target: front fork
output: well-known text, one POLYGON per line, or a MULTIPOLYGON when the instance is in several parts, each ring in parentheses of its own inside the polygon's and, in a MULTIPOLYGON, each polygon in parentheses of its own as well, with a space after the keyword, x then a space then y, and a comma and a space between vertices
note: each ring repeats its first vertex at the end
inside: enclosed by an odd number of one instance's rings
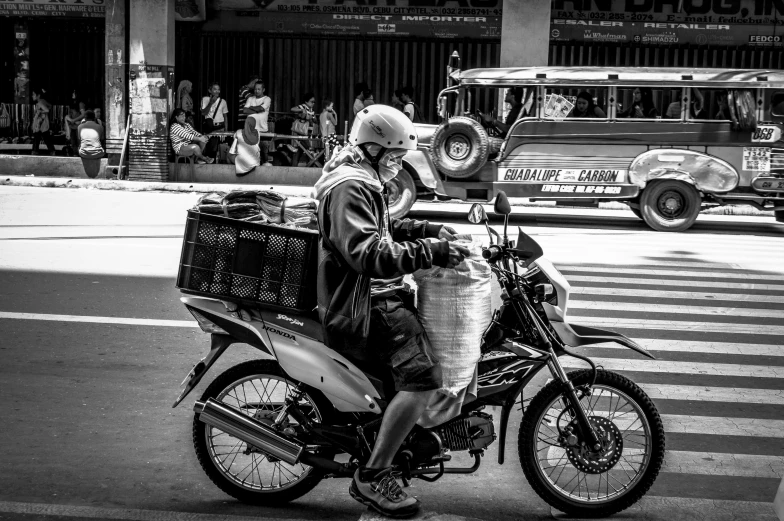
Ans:
POLYGON ((548 360, 548 366, 554 378, 561 381, 565 388, 565 402, 569 405, 573 411, 579 427, 586 443, 595 450, 601 450, 601 443, 595 432, 585 411, 582 407, 575 388, 563 369, 557 356, 551 346, 550 351, 550 360, 548 360))
POLYGON ((585 411, 582 407, 578 396, 576 390, 562 366, 544 328, 540 322, 540 318, 535 311, 527 301, 523 300, 524 306, 524 310, 532 320, 540 337, 548 349, 550 357, 547 363, 550 370, 554 378, 561 381, 565 388, 566 401, 574 412, 575 418, 584 440, 593 450, 601 450, 601 442, 595 432, 585 411))

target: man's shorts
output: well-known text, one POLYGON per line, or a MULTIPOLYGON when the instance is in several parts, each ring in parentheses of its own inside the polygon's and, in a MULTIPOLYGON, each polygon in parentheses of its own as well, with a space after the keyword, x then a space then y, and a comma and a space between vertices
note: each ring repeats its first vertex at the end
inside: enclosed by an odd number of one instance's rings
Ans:
POLYGON ((442 385, 442 376, 440 367, 435 363, 427 335, 417 317, 413 302, 405 302, 399 295, 373 299, 370 314, 370 332, 366 348, 373 352, 375 356, 391 370, 396 391, 407 391, 414 392, 440 389, 442 385))

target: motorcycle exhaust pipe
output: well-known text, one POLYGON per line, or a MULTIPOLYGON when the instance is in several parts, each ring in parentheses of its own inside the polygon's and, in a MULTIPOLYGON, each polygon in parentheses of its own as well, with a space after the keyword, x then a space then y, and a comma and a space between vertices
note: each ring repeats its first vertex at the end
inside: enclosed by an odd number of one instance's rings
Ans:
POLYGON ((210 398, 205 402, 195 402, 194 411, 199 414, 199 420, 205 423, 260 449, 272 456, 288 464, 293 465, 299 462, 304 450, 304 446, 284 436, 262 423, 210 398))

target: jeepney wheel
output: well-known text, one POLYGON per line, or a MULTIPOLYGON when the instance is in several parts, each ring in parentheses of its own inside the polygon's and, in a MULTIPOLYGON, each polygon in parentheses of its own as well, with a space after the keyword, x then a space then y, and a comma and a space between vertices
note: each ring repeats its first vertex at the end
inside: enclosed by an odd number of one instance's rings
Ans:
POLYGON ((490 152, 488 135, 480 123, 470 118, 461 116, 451 118, 439 126, 434 133, 431 141, 430 156, 438 170, 450 177, 459 178, 466 178, 478 171, 487 162, 490 152))
POLYGON ((417 195, 416 185, 410 173, 403 167, 395 177, 386 184, 388 195, 388 209, 391 218, 399 219, 406 216, 416 201, 417 195))
POLYGON ((648 184, 642 194, 640 201, 640 206, 643 220, 653 229, 659 231, 679 232, 690 228, 696 220, 701 208, 701 197, 695 188, 691 185, 680 181, 670 180, 657 180, 648 184))

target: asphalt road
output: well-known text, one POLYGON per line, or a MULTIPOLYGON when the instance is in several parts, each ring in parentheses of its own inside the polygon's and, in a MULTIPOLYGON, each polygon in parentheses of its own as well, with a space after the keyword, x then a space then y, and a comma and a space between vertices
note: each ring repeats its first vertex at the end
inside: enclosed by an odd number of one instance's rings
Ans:
MULTIPOLYGON (((201 470, 191 447, 191 403, 217 374, 255 355, 247 345, 231 349, 180 408, 170 408, 183 377, 208 350, 208 337, 192 325, 174 284, 180 252, 185 210, 197 199, 195 194, 131 193, 82 190, 2 187, 0 191, 0 430, 0 519, 188 519, 247 518, 357 520, 364 510, 347 495, 348 481, 327 480, 305 497, 282 509, 242 505, 215 488, 201 470)), ((620 371, 638 382, 654 399, 665 420, 668 453, 665 467, 646 500, 615 519, 775 519, 771 503, 784 473, 784 226, 768 218, 704 217, 686 234, 663 234, 650 231, 629 212, 517 209, 512 221, 536 239, 574 287, 569 314, 575 322, 615 329, 638 340, 659 358, 651 362, 627 350, 604 345, 584 351, 608 369, 620 371)), ((515 451, 520 412, 511 417, 505 466, 496 464, 497 449, 492 445, 479 472, 468 476, 449 476, 433 484, 415 481, 411 491, 424 500, 427 511, 489 520, 544 519, 558 515, 534 494, 524 478, 515 451)), ((461 232, 484 233, 464 220, 465 205, 418 206, 415 213, 454 224, 461 232)))

